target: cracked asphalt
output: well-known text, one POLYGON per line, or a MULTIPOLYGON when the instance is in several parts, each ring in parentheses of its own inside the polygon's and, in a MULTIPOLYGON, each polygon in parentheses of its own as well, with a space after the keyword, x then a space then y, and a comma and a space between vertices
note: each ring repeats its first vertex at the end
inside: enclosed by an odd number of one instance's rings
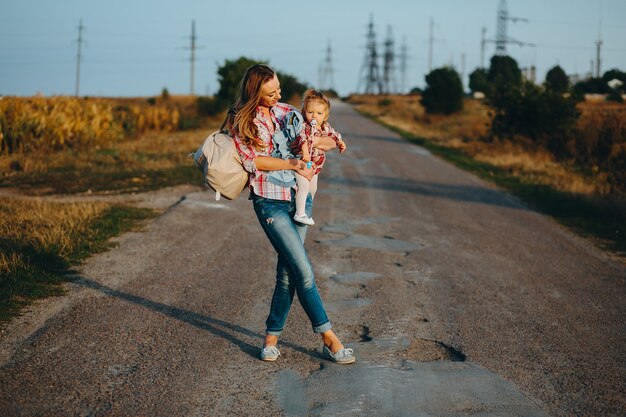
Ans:
POLYGON ((0 337, 0 416, 333 416, 616 416, 626 414, 624 349, 626 266, 493 186, 455 168, 355 113, 347 104, 335 102, 331 121, 347 140, 348 152, 340 156, 332 152, 322 173, 313 213, 317 225, 309 229, 306 243, 324 302, 336 331, 357 356, 356 365, 334 365, 321 358, 321 340, 314 336, 300 306, 296 302, 278 345, 283 355, 273 364, 258 359, 272 289, 275 257, 246 199, 215 202, 211 193, 189 185, 133 198, 135 204, 168 208, 142 231, 121 235, 118 248, 92 257, 76 271, 67 296, 45 300, 8 326, 0 337))

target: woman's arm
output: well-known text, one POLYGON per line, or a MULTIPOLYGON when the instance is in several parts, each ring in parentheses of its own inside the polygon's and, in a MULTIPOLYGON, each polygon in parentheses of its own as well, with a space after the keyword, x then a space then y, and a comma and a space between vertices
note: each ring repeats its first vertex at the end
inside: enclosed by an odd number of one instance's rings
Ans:
POLYGON ((293 170, 295 171, 309 180, 313 177, 314 171, 312 168, 307 168, 304 161, 296 159, 285 159, 285 160, 278 158, 266 156, 257 156, 254 160, 254 162, 256 169, 264 171, 285 170, 293 170))
POLYGON ((314 136, 312 140, 313 147, 324 151, 328 151, 336 148, 337 144, 336 143, 332 138, 333 137, 325 136, 314 136))

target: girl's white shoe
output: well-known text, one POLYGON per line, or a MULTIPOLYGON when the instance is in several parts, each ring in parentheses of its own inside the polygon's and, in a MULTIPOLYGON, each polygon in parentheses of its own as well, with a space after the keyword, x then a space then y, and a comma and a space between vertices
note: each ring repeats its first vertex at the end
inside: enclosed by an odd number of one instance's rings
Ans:
POLYGON ((307 214, 301 215, 300 215, 296 213, 293 218, 296 222, 307 225, 311 226, 315 224, 315 223, 312 218, 306 215, 307 214))

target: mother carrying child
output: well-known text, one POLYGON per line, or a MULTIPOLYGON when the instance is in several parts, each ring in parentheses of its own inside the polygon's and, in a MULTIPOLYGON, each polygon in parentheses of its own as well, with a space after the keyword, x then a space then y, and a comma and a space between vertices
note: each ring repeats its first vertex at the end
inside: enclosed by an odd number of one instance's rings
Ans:
MULTIPOLYGON (((280 84, 275 72, 266 65, 257 64, 248 68, 241 82, 234 107, 235 116, 230 118, 229 130, 234 140, 245 170, 250 173, 249 188, 254 210, 261 226, 277 253, 276 281, 269 314, 266 321, 266 335, 260 357, 266 361, 275 361, 280 354, 277 347, 278 337, 282 332, 295 292, 310 321, 314 332, 321 335, 323 342, 323 355, 328 359, 341 365, 355 362, 352 349, 345 348, 332 329, 315 282, 313 269, 309 261, 304 245, 307 226, 294 222, 295 206, 295 190, 291 187, 284 187, 268 181, 268 171, 292 170, 310 180, 315 172, 303 161, 298 159, 282 159, 269 156, 272 152, 272 135, 283 128, 283 117, 295 108, 279 101, 281 95, 280 84)), ((312 145, 322 150, 330 150, 336 146, 332 139, 320 136, 312 145)), ((308 208, 310 214, 310 198, 308 208)))

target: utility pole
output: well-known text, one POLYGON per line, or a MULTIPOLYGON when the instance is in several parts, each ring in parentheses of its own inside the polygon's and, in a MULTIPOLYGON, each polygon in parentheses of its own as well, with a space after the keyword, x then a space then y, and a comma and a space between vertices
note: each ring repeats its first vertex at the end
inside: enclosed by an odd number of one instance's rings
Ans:
POLYGON ((329 40, 326 52, 326 56, 321 74, 320 89, 325 90, 329 90, 334 89, 334 83, 332 59, 332 54, 331 41, 329 40))
POLYGON ((486 41, 485 37, 487 29, 483 25, 481 32, 481 44, 480 63, 480 68, 485 68, 484 64, 484 60, 485 50, 486 41))
POLYGON ((429 40, 428 38, 429 46, 428 69, 429 74, 432 70, 432 66, 433 46, 434 39, 433 34, 433 29, 434 23, 432 17, 430 18, 429 31, 429 40))
POLYGON ((76 72, 75 93, 76 98, 79 96, 80 74, 80 64, 82 56, 81 52, 82 48, 82 34, 84 27, 82 23, 82 17, 79 21, 79 33, 77 41, 78 46, 77 51, 77 67, 76 72))
POLYGON ((603 43, 602 39, 601 38, 601 26, 602 22, 600 18, 599 25, 599 34, 598 39, 596 42, 596 78, 599 78, 601 73, 601 47, 603 43))
POLYGON ((195 20, 192 20, 191 39, 191 55, 190 59, 191 63, 190 86, 190 95, 193 96, 195 95, 194 90, 194 83, 195 73, 194 75, 195 67, 195 55, 196 41, 195 24, 195 20))
POLYGON ((362 83, 365 82, 365 94, 372 94, 376 88, 379 95, 382 91, 382 84, 378 64, 378 55, 376 49, 376 43, 373 20, 373 15, 370 16, 370 22, 368 26, 367 41, 367 48, 365 57, 361 72, 363 74, 360 78, 357 90, 358 92, 362 83))
POLYGON ((465 82, 464 84, 465 70, 465 53, 462 53, 461 56, 461 81, 463 90, 464 92, 464 88, 465 82))

